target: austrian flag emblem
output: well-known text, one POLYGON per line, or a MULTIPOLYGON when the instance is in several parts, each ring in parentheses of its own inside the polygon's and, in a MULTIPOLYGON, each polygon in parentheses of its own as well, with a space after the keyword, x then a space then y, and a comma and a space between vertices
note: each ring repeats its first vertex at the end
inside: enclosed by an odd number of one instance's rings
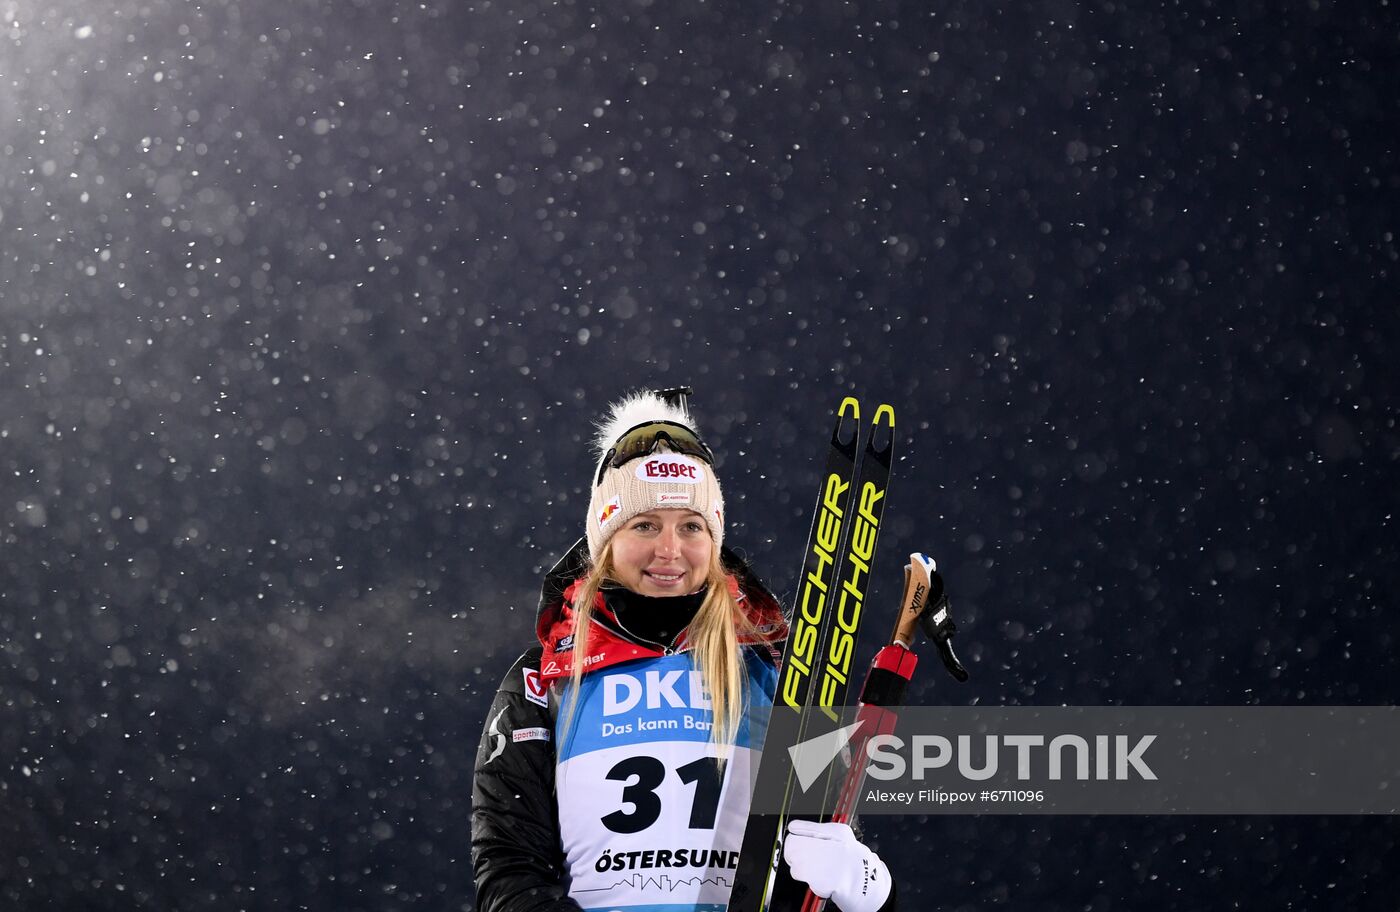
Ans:
POLYGON ((548 686, 538 670, 527 668, 523 670, 524 684, 524 695, 529 702, 548 708, 548 686))

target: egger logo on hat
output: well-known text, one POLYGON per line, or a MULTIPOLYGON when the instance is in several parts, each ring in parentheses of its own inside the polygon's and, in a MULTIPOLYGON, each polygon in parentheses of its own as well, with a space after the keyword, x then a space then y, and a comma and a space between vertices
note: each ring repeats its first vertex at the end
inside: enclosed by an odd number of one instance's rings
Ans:
POLYGON ((644 481, 655 483, 681 483, 694 485, 699 484, 705 479, 705 471, 702 465, 695 461, 683 456, 671 454, 658 454, 640 461, 635 471, 636 477, 644 481))

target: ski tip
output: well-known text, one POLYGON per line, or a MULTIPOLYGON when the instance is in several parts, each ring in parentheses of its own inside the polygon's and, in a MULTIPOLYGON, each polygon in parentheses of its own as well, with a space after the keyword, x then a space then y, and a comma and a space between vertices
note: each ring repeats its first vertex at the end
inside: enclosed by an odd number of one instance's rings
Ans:
POLYGON ((893 406, 882 403, 877 409, 873 421, 876 424, 880 424, 883 418, 887 420, 887 426, 892 430, 895 425, 895 414, 893 406))
POLYGON ((838 416, 832 436, 832 445, 837 448, 854 450, 858 443, 860 432, 860 404, 858 399, 848 396, 843 399, 838 409, 838 416))

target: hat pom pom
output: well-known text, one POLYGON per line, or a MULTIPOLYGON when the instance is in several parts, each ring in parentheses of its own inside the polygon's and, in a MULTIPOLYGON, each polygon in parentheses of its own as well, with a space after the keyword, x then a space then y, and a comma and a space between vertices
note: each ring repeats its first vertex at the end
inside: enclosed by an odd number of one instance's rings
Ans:
POLYGON ((620 437, 633 428, 646 423, 656 421, 668 421, 684 425, 698 434, 698 429, 688 411, 682 406, 670 404, 654 392, 640 391, 628 395, 611 405, 606 416, 598 423, 593 442, 596 460, 601 460, 620 437))

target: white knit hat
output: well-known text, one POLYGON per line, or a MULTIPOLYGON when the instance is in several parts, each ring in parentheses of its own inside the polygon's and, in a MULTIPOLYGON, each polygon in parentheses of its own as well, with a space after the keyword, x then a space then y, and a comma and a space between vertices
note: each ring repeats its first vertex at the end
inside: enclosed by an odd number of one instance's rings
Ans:
MULTIPOLYGON (((693 419, 683 404, 671 404, 654 392, 636 392, 613 404, 600 424, 593 443, 598 455, 586 526, 591 559, 596 560, 607 540, 632 517, 649 510, 678 508, 692 510, 704 517, 717 550, 723 542, 723 500, 719 482, 704 456, 681 453, 682 442, 672 443, 665 424, 658 428, 654 446, 650 446, 640 455, 613 467, 617 444, 631 432, 659 422, 681 427, 671 428, 676 437, 699 439, 693 419)), ((644 441, 651 440, 649 427, 644 441)))

